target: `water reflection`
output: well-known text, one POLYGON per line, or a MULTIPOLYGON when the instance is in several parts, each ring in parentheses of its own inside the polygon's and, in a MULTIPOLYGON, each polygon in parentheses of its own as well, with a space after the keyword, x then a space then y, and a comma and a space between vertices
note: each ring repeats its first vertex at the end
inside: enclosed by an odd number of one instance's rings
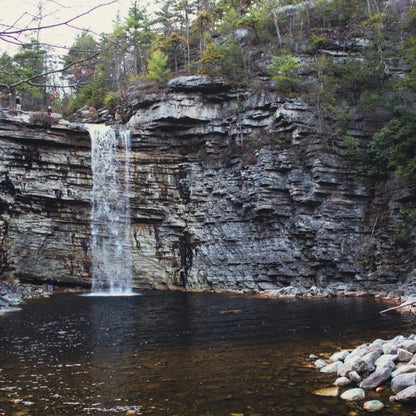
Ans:
POLYGON ((89 364, 89 377, 91 381, 90 388, 95 392, 94 399, 85 409, 92 412, 101 412, 133 410, 140 410, 141 405, 126 403, 126 397, 132 397, 133 386, 132 377, 136 370, 130 359, 135 356, 135 335, 134 326, 141 323, 134 322, 135 314, 133 310, 134 304, 129 297, 122 297, 118 298, 110 297, 94 297, 90 298, 91 305, 90 310, 90 322, 89 349, 91 356, 89 364))
MULTIPOLYGON (((0 318, 0 416, 21 412, 33 415, 111 415, 126 414, 127 409, 137 414, 162 415, 228 415, 235 413, 250 415, 296 415, 329 414, 346 415, 357 410, 336 399, 318 398, 310 393, 315 389, 328 386, 333 380, 306 366, 309 353, 331 352, 340 347, 351 347, 378 337, 389 338, 401 333, 413 332, 413 318, 394 314, 378 315, 385 305, 373 299, 279 299, 261 299, 245 296, 158 292, 147 292, 143 296, 127 297, 84 297, 64 294, 27 303, 23 310, 0 318)), ((389 404, 387 399, 384 415, 412 415, 414 410, 389 404)))

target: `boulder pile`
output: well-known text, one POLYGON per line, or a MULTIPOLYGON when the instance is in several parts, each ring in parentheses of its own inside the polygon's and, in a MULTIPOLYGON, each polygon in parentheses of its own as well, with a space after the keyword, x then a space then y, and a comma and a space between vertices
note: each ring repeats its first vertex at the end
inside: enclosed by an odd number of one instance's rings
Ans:
MULTIPOLYGON (((377 339, 369 344, 363 344, 351 351, 343 350, 334 353, 327 359, 317 359, 314 364, 323 373, 336 375, 337 377, 334 383, 338 388, 346 389, 340 396, 343 400, 354 401, 365 400, 366 391, 374 389, 376 390, 390 387, 392 394, 389 401, 396 402, 416 402, 416 333, 406 337, 400 335, 390 340, 377 339)), ((384 407, 381 402, 372 400, 364 404, 365 410, 369 407, 375 411, 384 407)))
POLYGON ((4 281, 0 281, 0 315, 4 313, 9 312, 15 311, 20 309, 19 305, 27 299, 34 297, 41 296, 47 296, 48 294, 43 287, 39 286, 29 285, 24 285, 20 284, 12 278, 8 278, 8 279, 4 281))

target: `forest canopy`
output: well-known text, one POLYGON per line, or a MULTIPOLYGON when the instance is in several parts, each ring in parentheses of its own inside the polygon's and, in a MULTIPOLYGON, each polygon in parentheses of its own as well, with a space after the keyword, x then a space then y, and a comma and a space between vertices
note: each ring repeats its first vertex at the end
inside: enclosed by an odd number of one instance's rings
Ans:
POLYGON ((337 100, 346 99, 355 105, 366 99, 372 94, 377 94, 393 80, 396 88, 404 93, 415 89, 416 39, 416 5, 403 6, 404 1, 364 0, 343 1, 339 0, 166 0, 160 3, 159 9, 151 13, 137 1, 132 1, 127 16, 116 16, 112 30, 99 36, 86 30, 79 33, 69 50, 62 57, 51 56, 47 47, 34 37, 20 46, 19 51, 11 56, 4 52, 0 57, 0 85, 3 95, 3 106, 8 95, 16 91, 25 97, 25 108, 36 110, 51 104, 62 112, 69 114, 84 105, 103 107, 109 102, 113 107, 122 101, 131 86, 145 86, 162 87, 169 78, 185 74, 201 74, 225 77, 232 84, 250 86, 259 82, 259 77, 267 76, 274 80, 274 87, 289 95, 300 91, 314 101, 321 111, 334 110, 337 100), (391 71, 392 63, 399 61, 406 66, 406 76, 395 80, 391 71))

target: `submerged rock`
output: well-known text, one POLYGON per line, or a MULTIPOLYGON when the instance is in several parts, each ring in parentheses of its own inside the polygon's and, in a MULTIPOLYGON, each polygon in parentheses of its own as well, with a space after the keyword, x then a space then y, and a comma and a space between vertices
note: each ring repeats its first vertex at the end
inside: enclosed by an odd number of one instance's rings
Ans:
POLYGON ((340 397, 344 400, 349 401, 354 401, 363 400, 365 397, 365 392, 363 389, 359 388, 354 388, 352 389, 347 390, 343 393, 342 393, 340 397))
POLYGON ((363 407, 366 411, 371 412, 376 412, 380 410, 384 407, 384 404, 378 400, 372 400, 364 403, 363 407))
POLYGON ((319 396, 330 397, 337 397, 339 394, 339 388, 337 387, 328 387, 330 388, 325 388, 317 390, 316 390, 312 393, 319 396))

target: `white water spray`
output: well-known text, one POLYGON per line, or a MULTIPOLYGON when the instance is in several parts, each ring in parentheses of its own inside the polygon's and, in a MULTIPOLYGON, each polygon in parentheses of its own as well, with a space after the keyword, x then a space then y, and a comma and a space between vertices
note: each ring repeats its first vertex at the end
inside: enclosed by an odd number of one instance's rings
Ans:
POLYGON ((129 132, 125 130, 116 130, 110 127, 102 125, 90 125, 86 127, 91 137, 91 153, 93 180, 91 224, 92 239, 91 243, 92 263, 92 294, 112 296, 133 294, 131 287, 133 272, 133 264, 130 241, 129 167, 129 156, 131 141, 129 132))

